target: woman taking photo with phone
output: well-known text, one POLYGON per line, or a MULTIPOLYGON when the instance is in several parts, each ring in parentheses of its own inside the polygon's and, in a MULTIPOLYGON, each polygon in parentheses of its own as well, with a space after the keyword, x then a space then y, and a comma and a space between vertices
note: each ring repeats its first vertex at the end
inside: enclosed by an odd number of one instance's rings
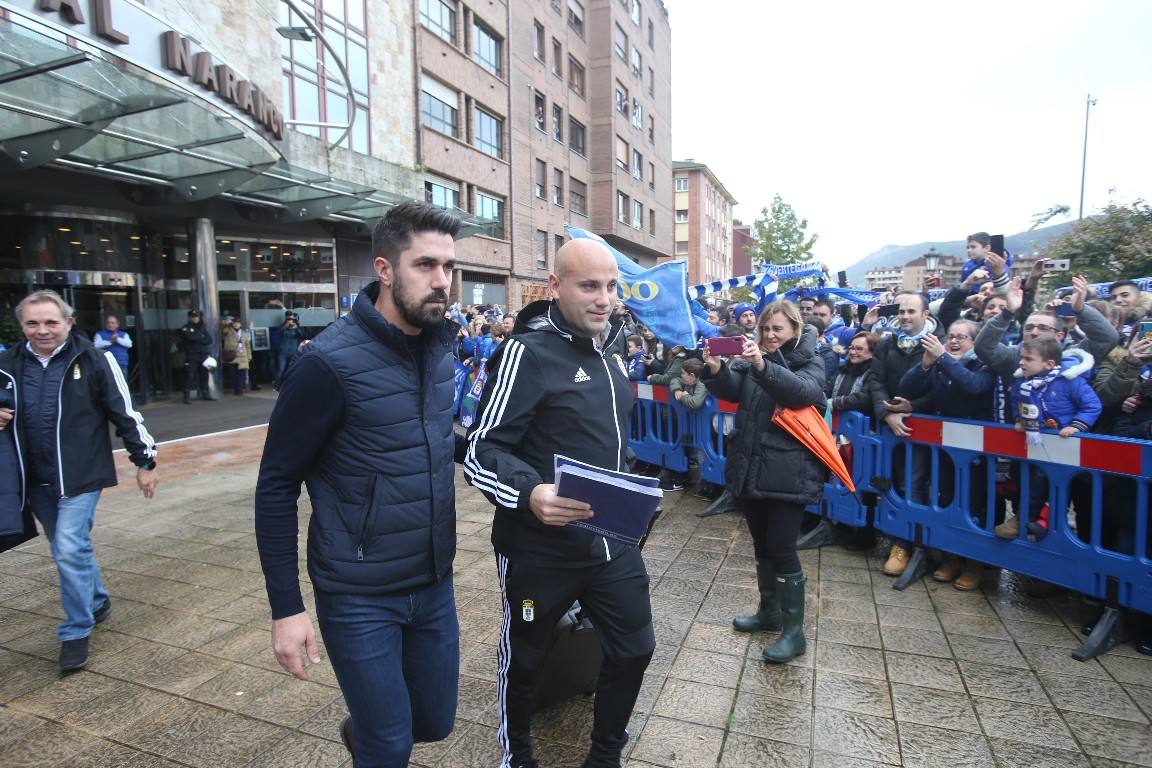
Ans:
POLYGON ((778 640, 762 652, 766 661, 784 664, 807 650, 803 629, 805 580, 796 548, 805 506, 819 501, 827 469, 821 461, 788 432, 772 422, 777 407, 798 409, 825 406, 823 358, 816 354, 817 336, 813 328, 805 326, 795 305, 785 300, 770 303, 758 317, 756 340, 744 340, 742 355, 727 363, 705 352, 706 369, 701 377, 709 391, 721 399, 738 402, 735 426, 727 441, 725 487, 740 503, 753 541, 760 601, 755 614, 735 617, 733 627, 744 632, 783 630, 778 640))

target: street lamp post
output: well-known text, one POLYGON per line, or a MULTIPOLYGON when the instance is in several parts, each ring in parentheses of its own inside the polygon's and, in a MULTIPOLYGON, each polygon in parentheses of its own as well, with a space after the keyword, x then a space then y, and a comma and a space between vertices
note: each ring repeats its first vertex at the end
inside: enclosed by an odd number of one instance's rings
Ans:
POLYGON ((940 255, 934 247, 930 247, 929 251, 923 255, 927 277, 932 277, 936 271, 939 264, 940 255))
POLYGON ((1098 102, 1088 94, 1086 98, 1085 121, 1082 161, 1082 168, 1078 219, 1082 220, 1083 216, 1086 167, 1087 146, 1090 109, 1098 102))

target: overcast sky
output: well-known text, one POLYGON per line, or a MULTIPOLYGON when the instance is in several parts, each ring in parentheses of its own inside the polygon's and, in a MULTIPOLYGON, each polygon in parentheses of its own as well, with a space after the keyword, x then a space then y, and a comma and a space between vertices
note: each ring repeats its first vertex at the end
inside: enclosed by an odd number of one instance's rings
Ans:
POLYGON ((673 33, 673 154, 707 164, 739 202, 735 215, 750 223, 778 192, 820 236, 815 255, 838 268, 888 245, 960 238, 977 229, 1010 234, 1030 228, 1033 214, 1061 203, 1078 210, 1086 95, 1097 97, 1089 125, 1085 213, 1139 198, 1152 199, 1152 3, 1143 0, 939 2, 801 2, 737 0, 666 0, 673 33))

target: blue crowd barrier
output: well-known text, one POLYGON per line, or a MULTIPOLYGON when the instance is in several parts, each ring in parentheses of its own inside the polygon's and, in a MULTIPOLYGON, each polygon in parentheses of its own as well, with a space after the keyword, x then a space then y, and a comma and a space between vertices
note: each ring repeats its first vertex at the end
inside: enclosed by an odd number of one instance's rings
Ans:
MULTIPOLYGON (((830 473, 821 501, 809 509, 830 521, 858 527, 870 525, 889 536, 916 545, 918 568, 911 568, 899 589, 926 571, 925 549, 938 550, 992 565, 1084 593, 1112 605, 1152 615, 1152 533, 1148 514, 1152 497, 1152 442, 1091 435, 1066 438, 1044 431, 1037 446, 1009 426, 920 415, 909 416, 910 438, 898 438, 885 426, 873 433, 870 419, 862 413, 836 413, 833 428, 839 442, 851 446, 850 468, 855 494, 830 473), (1047 479, 1047 528, 1043 537, 1029 536, 1031 486, 1037 473, 1047 479), (998 539, 993 530, 1009 505, 1021 524, 1015 539, 998 539), (1069 507, 1078 506, 1075 529, 1068 519, 1069 507)), ((629 444, 640 459, 681 472, 687 467, 686 446, 696 447, 703 480, 723 485, 726 449, 724 420, 736 412, 736 405, 709 396, 700 410, 688 411, 670 397, 666 388, 640 384, 629 444)), ((1121 631, 1102 618, 1112 636, 1091 641, 1074 656, 1085 659, 1116 644, 1121 631)))
POLYGON ((929 483, 919 499, 906 492, 907 484, 895 481, 880 497, 877 527, 894 536, 914 540, 917 534, 922 545, 1005 568, 1102 599, 1107 598, 1109 582, 1114 584, 1119 605, 1152 614, 1152 562, 1149 558, 1149 495, 1152 482, 1152 442, 1092 435, 1063 438, 1052 432, 1042 433, 1040 445, 1028 445, 1024 435, 1005 425, 952 420, 918 415, 908 418, 912 436, 901 439, 883 427, 878 435, 881 445, 878 475, 888 478, 912 477, 916 462, 927 463, 929 483), (997 461, 1017 466, 1015 487, 1007 499, 1020 523, 1020 534, 1013 540, 998 539, 993 532, 997 500, 997 461), (1028 502, 1035 470, 1047 478, 1048 532, 1041 540, 1029 541, 1028 523, 1033 522, 1028 502), (1080 482, 1087 509, 1078 511, 1078 519, 1088 530, 1073 530, 1066 513, 1074 499, 1073 483, 1080 482))
POLYGON ((637 396, 630 420, 629 446, 639 460, 679 472, 687 472, 688 464, 685 444, 691 412, 681 406, 670 395, 668 387, 643 383, 633 383, 637 396))

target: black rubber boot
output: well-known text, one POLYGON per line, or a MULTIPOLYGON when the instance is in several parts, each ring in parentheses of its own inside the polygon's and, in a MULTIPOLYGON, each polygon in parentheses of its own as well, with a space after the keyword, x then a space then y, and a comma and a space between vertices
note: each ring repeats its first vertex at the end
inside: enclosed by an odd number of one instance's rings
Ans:
POLYGON ((806 652, 806 640, 804 634, 805 588, 805 578, 802 572, 778 575, 776 581, 778 586, 783 624, 783 631, 776 642, 764 650, 763 655, 765 661, 776 663, 785 663, 806 652))
POLYGON ((694 514, 702 518, 718 515, 737 510, 735 498, 726 489, 721 495, 706 508, 694 514))
POLYGON ((774 571, 770 562, 766 560, 756 560, 757 581, 760 595, 759 607, 755 614, 735 617, 733 621, 733 628, 740 632, 779 631, 782 625, 781 608, 774 571))

